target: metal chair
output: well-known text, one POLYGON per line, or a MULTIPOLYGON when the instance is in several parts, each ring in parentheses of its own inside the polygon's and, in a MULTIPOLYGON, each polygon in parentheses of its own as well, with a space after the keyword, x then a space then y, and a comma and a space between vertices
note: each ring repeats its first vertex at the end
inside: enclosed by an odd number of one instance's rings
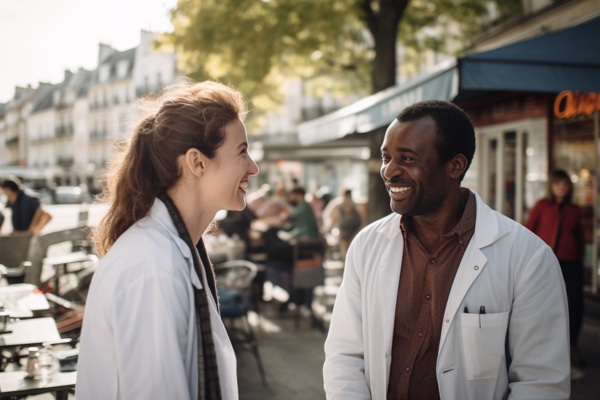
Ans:
POLYGON ((215 265, 215 271, 220 307, 221 315, 235 351, 238 352, 240 346, 246 346, 250 348, 255 358, 259 372, 263 385, 267 386, 266 377, 258 347, 258 342, 251 326, 248 320, 249 302, 249 295, 252 282, 257 273, 257 266, 253 263, 246 260, 241 259, 227 261, 215 265))
POLYGON ((28 258, 32 236, 28 234, 15 234, 13 235, 0 236, 0 266, 0 275, 7 280, 8 284, 24 283, 27 271, 31 265, 28 258))
POLYGON ((296 304, 295 323, 297 329, 300 323, 300 306, 304 305, 309 309, 312 323, 322 329, 312 309, 312 304, 315 288, 324 284, 325 275, 323 265, 325 253, 327 246, 326 242, 324 238, 304 238, 293 241, 293 246, 294 264, 291 276, 290 291, 291 301, 296 304))
MULTIPOLYGON (((48 252, 50 246, 63 243, 71 243, 79 241, 87 240, 89 235, 87 231, 87 227, 82 226, 74 228, 70 228, 41 235, 32 243, 29 261, 31 261, 31 267, 26 271, 25 280, 26 283, 31 283, 39 287, 46 283, 41 281, 42 270, 45 260, 47 260, 48 252)), ((71 270, 69 273, 76 273, 80 271, 86 271, 88 267, 95 265, 98 259, 96 255, 79 252, 80 256, 74 263, 79 264, 81 268, 76 271, 71 270)), ((60 292, 54 294, 62 295, 60 292)))

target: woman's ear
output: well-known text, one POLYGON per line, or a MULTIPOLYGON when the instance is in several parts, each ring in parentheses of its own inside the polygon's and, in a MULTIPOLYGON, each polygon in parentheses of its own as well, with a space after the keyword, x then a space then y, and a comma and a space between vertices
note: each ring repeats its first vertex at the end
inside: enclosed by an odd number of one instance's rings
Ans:
POLYGON ((198 150, 193 148, 189 148, 183 157, 183 164, 184 168, 188 170, 192 175, 200 177, 205 171, 206 169, 206 161, 205 156, 198 150))

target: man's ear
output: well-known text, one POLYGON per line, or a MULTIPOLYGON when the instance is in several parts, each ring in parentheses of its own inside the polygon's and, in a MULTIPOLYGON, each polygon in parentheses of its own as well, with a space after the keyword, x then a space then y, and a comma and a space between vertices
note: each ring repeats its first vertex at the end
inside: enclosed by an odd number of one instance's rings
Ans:
POLYGON ((198 150, 194 148, 189 148, 183 157, 183 164, 184 168, 188 170, 192 175, 200 177, 205 171, 207 165, 205 156, 198 150))
POLYGON ((448 164, 448 172, 450 177, 454 179, 458 179, 463 174, 467 167, 468 161, 466 157, 462 154, 458 154, 451 159, 448 164))

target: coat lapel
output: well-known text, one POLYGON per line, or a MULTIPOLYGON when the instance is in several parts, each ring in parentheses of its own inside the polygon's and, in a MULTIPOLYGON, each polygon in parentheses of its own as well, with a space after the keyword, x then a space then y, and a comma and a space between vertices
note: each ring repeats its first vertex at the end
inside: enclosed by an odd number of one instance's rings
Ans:
POLYGON ((441 352, 451 326, 459 310, 465 296, 471 286, 486 266, 488 260, 481 249, 489 245, 498 239, 499 235, 498 222, 495 213, 490 207, 485 204, 477 194, 473 192, 476 199, 476 205, 477 209, 475 231, 473 236, 464 254, 455 277, 448 299, 445 310, 438 352, 441 352))

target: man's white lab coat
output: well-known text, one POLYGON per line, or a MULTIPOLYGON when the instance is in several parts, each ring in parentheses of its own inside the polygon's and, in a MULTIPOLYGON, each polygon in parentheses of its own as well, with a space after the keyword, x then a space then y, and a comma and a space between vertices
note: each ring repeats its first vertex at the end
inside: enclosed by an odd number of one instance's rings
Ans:
MULTIPOLYGON (((149 215, 135 224, 120 237, 101 262, 93 278, 85 311, 81 340, 76 390, 78 400, 141 399, 196 399, 198 374, 196 318, 193 287, 203 287, 194 270, 191 250, 179 236, 164 204, 157 198, 149 215)), ((238 400, 235 355, 211 294, 207 291, 223 400, 238 400)))
MULTIPOLYGON (((570 391, 570 370, 567 301, 559 264, 550 248, 540 239, 521 225, 491 209, 475 194, 477 211, 475 231, 462 259, 451 289, 445 310, 436 370, 441 400, 538 399, 568 399, 570 391), (479 315, 480 306, 485 306, 486 315, 479 315), (463 312, 466 305, 471 313, 463 312)), ((403 238, 399 226, 401 215, 392 214, 368 226, 354 240, 347 255, 343 282, 337 295, 325 348, 324 382, 328 399, 345 400, 364 399, 385 400, 387 395, 396 304, 403 250, 403 238)))

